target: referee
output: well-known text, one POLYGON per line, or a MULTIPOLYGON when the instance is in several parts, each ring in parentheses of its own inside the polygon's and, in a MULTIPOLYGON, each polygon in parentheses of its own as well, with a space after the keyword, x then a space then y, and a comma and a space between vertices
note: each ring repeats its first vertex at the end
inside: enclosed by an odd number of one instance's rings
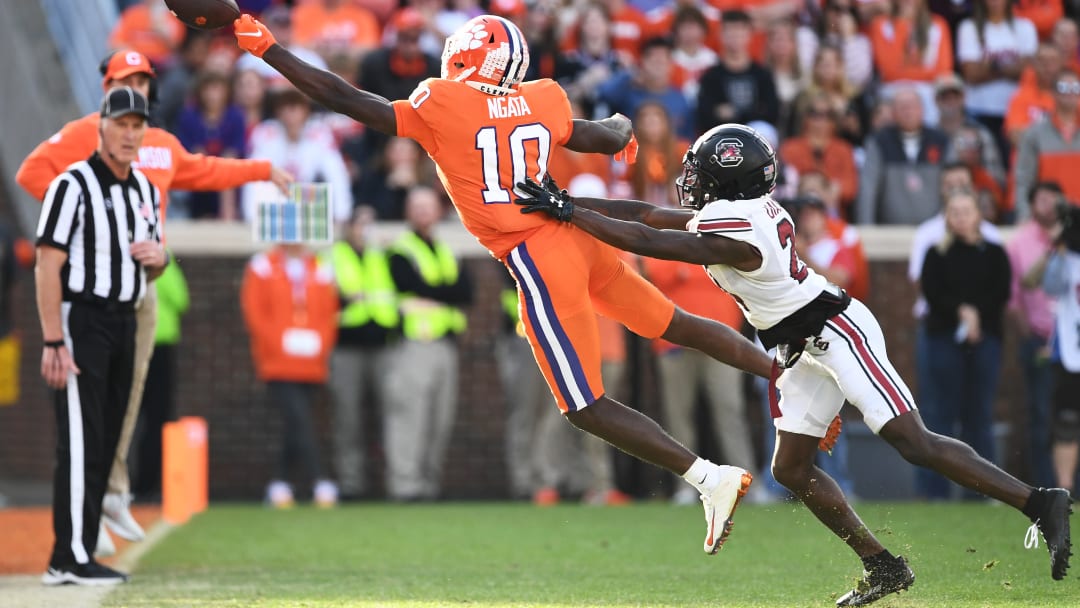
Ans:
POLYGON ((47 572, 42 576, 43 584, 109 585, 124 582, 127 576, 93 561, 106 482, 128 403, 134 365, 135 333, 135 305, 144 294, 148 282, 161 273, 168 261, 159 239, 158 218, 159 192, 131 163, 137 156, 149 118, 147 98, 128 86, 109 91, 101 104, 98 149, 86 160, 74 164, 52 181, 45 197, 37 231, 36 297, 44 341, 41 375, 55 391, 58 446, 54 482, 53 515, 55 542, 47 572))

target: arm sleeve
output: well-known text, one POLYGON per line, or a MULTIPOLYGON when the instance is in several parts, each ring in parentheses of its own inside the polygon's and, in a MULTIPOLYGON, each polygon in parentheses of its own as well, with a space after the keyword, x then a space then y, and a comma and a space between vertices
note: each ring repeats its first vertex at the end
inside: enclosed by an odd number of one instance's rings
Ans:
POLYGON ((421 115, 419 109, 426 103, 430 103, 432 95, 431 80, 420 83, 407 100, 399 100, 391 102, 395 115, 398 136, 415 139, 430 156, 438 153, 438 147, 434 133, 421 115))
POLYGON ((76 221, 76 212, 81 199, 81 191, 76 181, 67 174, 64 174, 54 180, 45 195, 37 229, 37 245, 47 245, 64 251, 68 251, 76 221))
POLYGON ((171 139, 177 169, 170 187, 179 190, 206 191, 219 191, 238 187, 249 182, 270 180, 271 166, 270 161, 223 158, 189 153, 180 143, 178 139, 171 139))

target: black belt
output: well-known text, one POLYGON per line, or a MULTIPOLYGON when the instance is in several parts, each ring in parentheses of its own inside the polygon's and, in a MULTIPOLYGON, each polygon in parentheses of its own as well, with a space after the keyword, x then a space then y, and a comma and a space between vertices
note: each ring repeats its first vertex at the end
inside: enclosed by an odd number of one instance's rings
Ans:
POLYGON ((115 313, 120 313, 135 312, 135 302, 125 302, 115 301, 104 298, 88 296, 76 297, 67 301, 70 303, 93 308, 106 312, 115 313))

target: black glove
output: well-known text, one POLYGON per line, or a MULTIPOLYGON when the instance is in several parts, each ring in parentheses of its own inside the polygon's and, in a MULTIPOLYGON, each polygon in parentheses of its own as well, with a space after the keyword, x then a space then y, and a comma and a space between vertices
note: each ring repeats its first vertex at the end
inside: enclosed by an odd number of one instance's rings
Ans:
POLYGON ((521 213, 526 214, 541 211, 560 221, 569 222, 572 216, 574 207, 572 198, 568 194, 566 190, 560 190, 554 180, 548 174, 545 178, 543 187, 528 177, 516 185, 516 189, 528 194, 531 198, 515 198, 515 203, 523 206, 521 213))

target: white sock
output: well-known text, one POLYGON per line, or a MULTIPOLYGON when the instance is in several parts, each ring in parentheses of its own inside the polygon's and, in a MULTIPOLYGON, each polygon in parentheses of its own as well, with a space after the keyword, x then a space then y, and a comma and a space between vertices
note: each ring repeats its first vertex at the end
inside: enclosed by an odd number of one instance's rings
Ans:
POLYGON ((704 494, 708 491, 711 491, 719 482, 719 467, 710 461, 699 457, 681 477, 701 493, 704 494))

